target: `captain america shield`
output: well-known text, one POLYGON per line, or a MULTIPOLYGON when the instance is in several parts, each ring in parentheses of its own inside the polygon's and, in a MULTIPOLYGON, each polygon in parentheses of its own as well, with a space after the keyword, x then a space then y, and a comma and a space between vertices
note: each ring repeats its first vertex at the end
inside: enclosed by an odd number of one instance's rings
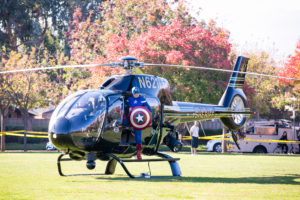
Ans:
POLYGON ((131 125, 134 129, 141 130, 142 130, 148 127, 150 124, 152 120, 152 115, 151 113, 146 107, 142 106, 137 106, 133 108, 132 109, 129 114, 129 121, 131 125))

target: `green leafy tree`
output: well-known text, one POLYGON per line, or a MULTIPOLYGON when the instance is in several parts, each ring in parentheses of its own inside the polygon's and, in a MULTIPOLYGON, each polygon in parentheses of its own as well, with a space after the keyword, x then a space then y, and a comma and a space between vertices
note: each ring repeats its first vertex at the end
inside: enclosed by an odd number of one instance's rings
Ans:
MULTIPOLYGON (((50 93, 47 93, 48 88, 50 88, 50 85, 48 81, 48 76, 42 71, 28 71, 25 76, 23 73, 13 73, 9 74, 10 78, 7 85, 8 89, 9 97, 18 109, 22 112, 24 119, 25 130, 32 130, 31 124, 29 120, 29 115, 28 111, 33 108, 48 105, 48 98, 50 93)), ((13 51, 10 54, 8 60, 1 60, 4 64, 4 70, 36 68, 41 66, 36 57, 36 52, 34 48, 30 51, 26 53, 26 49, 21 47, 18 53, 13 51)), ((24 150, 27 150, 26 143, 26 134, 24 137, 24 150)))
MULTIPOLYGON (((0 77, 0 89, 1 87, 0 94, 0 113, 1 125, 1 132, 5 132, 5 117, 9 107, 11 104, 11 100, 9 95, 8 86, 10 79, 10 75, 8 74, 2 74, 0 77)), ((1 151, 4 151, 5 149, 5 135, 2 135, 1 138, 1 151)), ((2 53, 5 54, 5 50, 4 48, 2 53)), ((3 63, 0 62, 1 66, 3 63)), ((1 68, 3 67, 2 65, 1 68)))
MULTIPOLYGON (((282 110, 286 107, 284 106, 289 106, 295 108, 295 109, 299 109, 300 101, 299 99, 300 95, 300 81, 295 81, 284 79, 280 79, 280 83, 284 85, 286 89, 286 92, 273 98, 273 103, 275 107, 282 110)), ((282 76, 286 77, 299 79, 300 77, 300 41, 298 41, 294 54, 294 55, 289 57, 287 62, 283 68, 280 71, 279 75, 282 76)))
POLYGON ((32 46, 39 49, 44 47, 51 51, 57 51, 65 50, 65 53, 68 53, 69 49, 63 33, 66 31, 69 26, 69 21, 71 21, 75 9, 80 8, 86 20, 89 15, 89 11, 96 10, 101 4, 103 0, 88 0, 84 1, 80 0, 74 0, 70 1, 66 0, 0 0, 0 46, 5 46, 9 52, 11 50, 17 51, 20 45, 24 45, 28 47, 32 46), (62 45, 57 44, 54 46, 48 41, 50 40, 59 41, 62 45))
MULTIPOLYGON (((71 60, 80 63, 104 63, 117 60, 123 56, 130 55, 135 56, 144 62, 161 63, 208 66, 227 69, 231 67, 231 61, 229 55, 231 45, 228 41, 229 33, 225 30, 220 28, 212 21, 207 24, 198 21, 190 15, 182 0, 174 4, 159 0, 153 0, 146 2, 129 0, 131 1, 115 1, 103 3, 100 9, 100 19, 93 21, 89 18, 85 21, 79 9, 74 13, 72 25, 74 28, 67 33, 70 40, 71 54, 71 60), (155 5, 164 5, 159 7, 155 5)), ((149 69, 144 72, 165 76, 170 81, 171 85, 174 89, 174 99, 179 100, 202 102, 217 102, 222 94, 229 77, 229 74, 191 70, 182 70, 178 69, 170 70, 165 70, 161 75, 159 69, 149 69)), ((93 75, 90 84, 96 87, 102 83, 106 78, 117 71, 102 67, 99 69, 91 69, 93 75)))
MULTIPOLYGON (((279 110, 274 106, 274 98, 283 94, 284 94, 285 88, 280 83, 277 79, 259 76, 248 75, 246 81, 247 85, 246 86, 246 94, 248 98, 249 103, 252 110, 256 111, 258 117, 273 118, 279 118, 280 114, 279 110)), ((273 75, 277 75, 279 72, 279 64, 272 60, 267 52, 262 51, 260 52, 252 52, 245 55, 250 58, 248 65, 248 69, 247 71, 266 74, 273 75)))

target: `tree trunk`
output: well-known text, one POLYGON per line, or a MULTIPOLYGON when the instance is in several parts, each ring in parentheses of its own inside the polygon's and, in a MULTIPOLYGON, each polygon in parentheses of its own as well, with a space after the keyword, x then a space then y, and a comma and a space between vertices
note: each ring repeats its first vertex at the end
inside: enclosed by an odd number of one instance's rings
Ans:
MULTIPOLYGON (((4 132, 5 130, 5 126, 4 115, 4 111, 3 113, 1 109, 1 132, 4 132)), ((5 150, 5 135, 3 135, 5 134, 1 135, 1 151, 4 152, 5 150)))
POLYGON ((25 125, 24 130, 25 128, 24 133, 24 152, 27 151, 27 135, 26 137, 27 131, 27 125, 28 113, 26 110, 24 113, 24 127, 25 125))

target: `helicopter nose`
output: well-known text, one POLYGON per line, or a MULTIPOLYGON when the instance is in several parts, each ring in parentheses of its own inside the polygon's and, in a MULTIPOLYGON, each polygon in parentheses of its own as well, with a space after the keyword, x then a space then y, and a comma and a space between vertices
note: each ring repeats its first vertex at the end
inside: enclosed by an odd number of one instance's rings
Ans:
POLYGON ((73 143, 71 137, 69 133, 70 133, 71 124, 69 120, 64 117, 61 117, 56 119, 54 124, 50 131, 49 138, 54 146, 62 150, 64 150, 68 149, 68 147, 73 145, 73 143))
POLYGON ((64 117, 58 117, 60 118, 56 119, 56 124, 55 122, 53 128, 51 132, 53 132, 57 134, 67 134, 70 130, 71 124, 69 120, 64 117))

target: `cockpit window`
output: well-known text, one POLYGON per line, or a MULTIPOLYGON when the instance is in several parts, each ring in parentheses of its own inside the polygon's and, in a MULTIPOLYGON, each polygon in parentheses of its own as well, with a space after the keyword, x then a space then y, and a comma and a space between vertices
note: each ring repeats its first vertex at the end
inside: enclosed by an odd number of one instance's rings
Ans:
POLYGON ((83 114, 87 116, 92 116, 98 114, 101 112, 105 111, 106 107, 106 101, 104 97, 98 92, 87 92, 87 93, 80 97, 73 105, 71 109, 70 108, 67 114, 66 113, 66 118, 69 119, 76 116, 80 114, 82 115, 83 114))
POLYGON ((68 111, 69 109, 78 98, 84 94, 81 92, 77 92, 79 93, 76 93, 67 97, 62 103, 60 103, 56 110, 57 110, 57 117, 61 117, 65 115, 68 111))

